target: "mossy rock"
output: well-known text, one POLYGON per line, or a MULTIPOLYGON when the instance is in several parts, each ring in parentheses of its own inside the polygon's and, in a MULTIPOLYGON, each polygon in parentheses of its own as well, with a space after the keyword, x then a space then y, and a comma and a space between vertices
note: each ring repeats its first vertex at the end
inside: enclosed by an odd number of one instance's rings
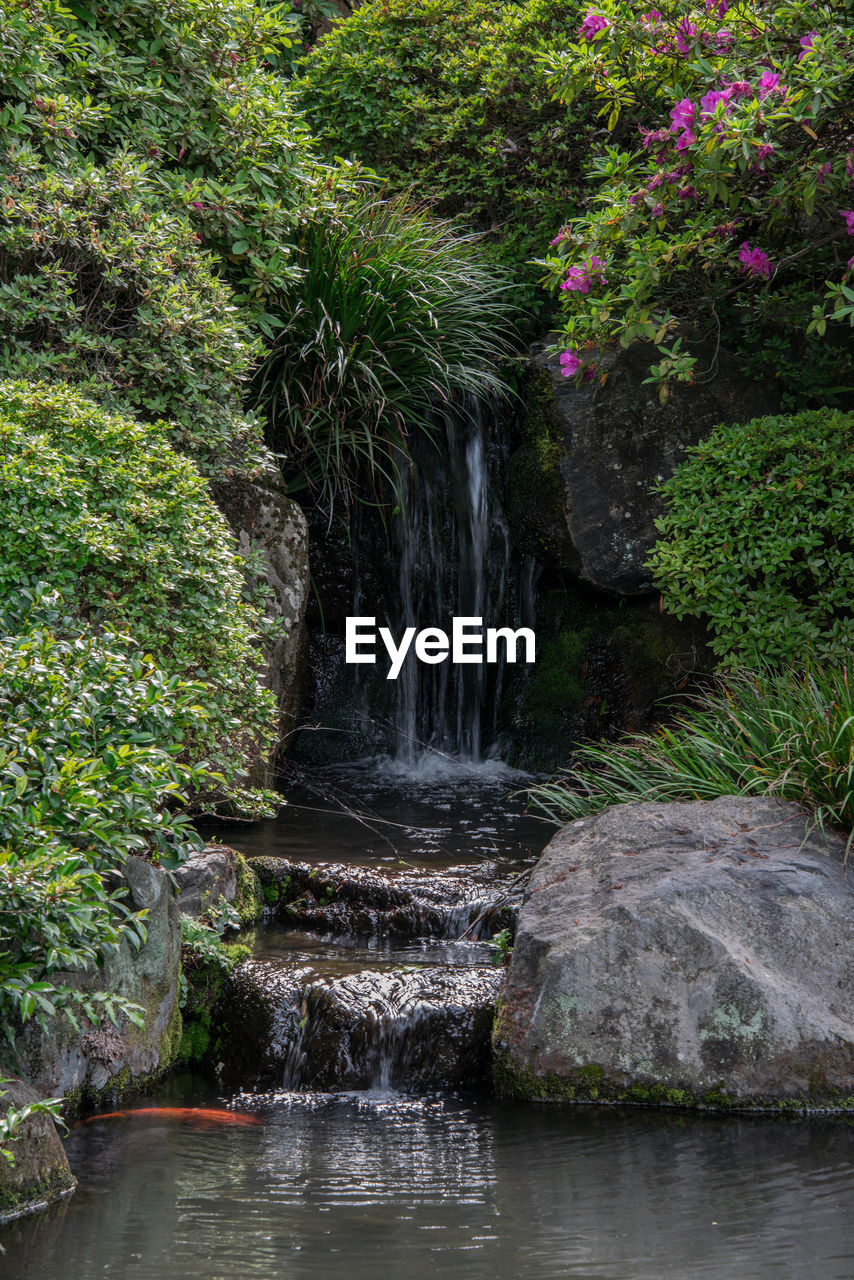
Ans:
MULTIPOLYGON (((69 1195, 77 1185, 52 1118, 44 1114, 32 1114, 16 1128, 7 1146, 13 1157, 12 1163, 0 1156, 0 1223, 33 1212, 69 1195)), ((18 1110, 39 1100, 39 1095, 21 1080, 5 1078, 0 1085, 0 1110, 6 1112, 10 1107, 18 1110)))

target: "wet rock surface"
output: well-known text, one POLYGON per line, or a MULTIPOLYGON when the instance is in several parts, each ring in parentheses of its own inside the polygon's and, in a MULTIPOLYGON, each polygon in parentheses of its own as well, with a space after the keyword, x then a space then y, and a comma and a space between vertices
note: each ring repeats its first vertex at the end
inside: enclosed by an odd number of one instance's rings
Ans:
MULTIPOLYGON (((240 474, 212 484, 213 497, 235 531, 239 552, 250 562, 250 571, 256 573, 270 588, 266 604, 268 617, 277 624, 274 636, 265 642, 266 680, 275 695, 279 710, 279 738, 283 741, 294 728, 299 707, 307 639, 305 616, 309 588, 308 527, 302 510, 286 493, 277 468, 274 463, 261 477, 252 479, 240 474)), ((263 757, 256 747, 252 764, 252 780, 258 785, 272 786, 274 781, 273 762, 263 757)))
POLYGON ((207 845, 205 849, 195 854, 173 872, 177 888, 178 907, 181 913, 199 917, 211 906, 215 907, 223 900, 233 904, 237 894, 237 872, 235 852, 226 846, 207 845))
POLYGON ((390 934, 396 936, 427 936, 458 937, 473 926, 471 937, 488 938, 501 929, 512 927, 522 890, 512 891, 511 878, 496 876, 493 864, 433 871, 419 869, 392 871, 337 863, 311 865, 278 858, 262 857, 248 860, 260 879, 267 901, 276 917, 302 927, 346 934, 390 934))
POLYGON ((223 1078, 227 1085, 323 1090, 404 1088, 410 1090, 481 1082, 488 1076, 490 1060, 489 1039, 499 981, 498 970, 479 967, 453 969, 438 967, 384 973, 370 969, 333 978, 320 978, 311 967, 248 960, 235 971, 218 1011, 218 1021, 225 1029, 222 1040, 223 1078))
POLYGON ((707 803, 630 803, 569 824, 552 839, 533 873, 524 901, 496 1029, 497 1079, 504 1092, 531 1097, 801 1109, 854 1106, 854 883, 843 866, 844 843, 836 835, 805 834, 805 815, 796 805, 764 799, 723 798, 707 803))
POLYGON ((663 508, 652 488, 670 476, 685 458, 687 448, 703 440, 718 423, 742 422, 777 411, 778 396, 775 390, 746 377, 734 356, 707 343, 687 344, 702 371, 715 365, 715 377, 674 386, 663 405, 655 385, 644 385, 651 364, 658 359, 654 345, 634 342, 627 350, 610 349, 602 355, 600 377, 580 388, 561 376, 558 356, 548 356, 543 348, 535 349, 534 367, 550 381, 554 433, 561 441, 556 460, 560 475, 557 485, 558 500, 537 517, 540 535, 569 576, 616 595, 635 596, 653 592, 653 582, 645 563, 656 540, 655 520, 663 508))
MULTIPOLYGON (((13 1163, 0 1158, 0 1223, 39 1210, 71 1194, 77 1184, 71 1170, 54 1122, 49 1115, 33 1114, 21 1122, 8 1145, 13 1157, 13 1163)), ((11 1107, 17 1110, 40 1100, 39 1095, 22 1081, 0 1076, 0 1109, 4 1113, 11 1107)))
POLYGON ((181 948, 180 914, 173 887, 166 873, 137 856, 127 858, 123 874, 129 889, 128 904, 132 910, 148 909, 146 942, 136 951, 127 941, 108 949, 102 969, 74 978, 88 991, 104 990, 140 1005, 145 1025, 141 1029, 122 1017, 117 1029, 106 1021, 101 1028, 84 1028, 81 1036, 65 1018, 55 1018, 47 1033, 32 1019, 15 1042, 18 1070, 42 1096, 66 1096, 71 1111, 83 1097, 91 1102, 130 1091, 169 1065, 180 1037, 180 1013, 177 1004, 181 948))

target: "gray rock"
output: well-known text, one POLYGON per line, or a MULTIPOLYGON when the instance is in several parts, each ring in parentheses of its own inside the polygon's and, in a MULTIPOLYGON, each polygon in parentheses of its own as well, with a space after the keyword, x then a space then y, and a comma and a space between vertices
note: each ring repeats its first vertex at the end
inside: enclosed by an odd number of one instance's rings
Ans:
POLYGON ((168 875, 137 856, 126 860, 124 876, 129 888, 129 903, 134 910, 148 908, 146 943, 136 952, 127 941, 109 949, 102 969, 79 976, 79 985, 89 991, 104 990, 141 1005, 145 1027, 139 1028, 122 1018, 118 1029, 107 1023, 98 1028, 84 1025, 82 1036, 62 1016, 54 1017, 47 1032, 31 1020, 15 1043, 20 1071, 43 1096, 71 1096, 71 1104, 82 1097, 92 1101, 129 1091, 163 1070, 175 1056, 181 1032, 181 1017, 177 1002, 181 949, 180 913, 168 875))
POLYGON ((547 357, 542 349, 535 349, 534 366, 548 377, 551 386, 553 434, 561 442, 558 458, 564 507, 538 516, 562 569, 583 582, 618 595, 635 596, 653 591, 651 575, 644 565, 656 540, 655 518, 663 511, 660 500, 651 492, 653 485, 670 476, 685 458, 687 448, 705 438, 716 424, 744 421, 777 411, 779 401, 773 389, 747 378, 732 355, 703 343, 690 344, 703 370, 716 358, 716 377, 693 385, 677 384, 663 406, 655 386, 643 384, 657 355, 652 344, 636 343, 626 349, 608 349, 600 359, 606 381, 598 379, 580 388, 561 375, 558 356, 547 357))
POLYGON ((433 968, 385 972, 365 971, 324 979, 307 966, 247 960, 235 972, 217 1011, 223 1059, 221 1069, 225 1080, 237 1085, 326 1090, 390 1087, 420 1089, 482 1081, 489 1074, 489 1040, 500 974, 493 968, 433 968))
POLYGON ((181 913, 199 917, 210 907, 219 905, 222 900, 233 904, 237 894, 237 875, 235 853, 229 847, 208 845, 205 849, 193 855, 173 873, 177 885, 179 909, 181 913))
POLYGON ((637 803, 619 806, 562 828, 547 847, 534 872, 523 906, 495 1034, 497 1080, 504 1092, 549 1098, 815 1109, 854 1106, 854 883, 843 866, 844 843, 836 836, 805 835, 805 815, 796 805, 770 800, 725 797, 708 803, 637 803))
MULTIPOLYGON (((238 475, 227 481, 216 481, 212 486, 213 496, 237 536, 238 549, 264 577, 271 590, 268 600, 268 615, 279 624, 276 637, 265 653, 268 686, 274 691, 279 709, 279 741, 286 739, 295 726, 300 700, 303 662, 306 649, 305 612, 309 586, 308 535, 306 520, 299 506, 286 495, 277 472, 273 466, 257 480, 238 475)), ((251 762, 253 783, 271 786, 273 762, 260 759, 257 754, 251 762)))
MULTIPOLYGON (((13 1156, 13 1164, 0 1157, 0 1223, 43 1208, 71 1194, 77 1184, 71 1172, 68 1161, 53 1120, 48 1114, 34 1114, 20 1123, 8 1144, 13 1156)), ((26 1105, 40 1100, 39 1095, 21 1080, 5 1077, 0 1071, 0 1111, 5 1113, 10 1106, 18 1111, 26 1105)))

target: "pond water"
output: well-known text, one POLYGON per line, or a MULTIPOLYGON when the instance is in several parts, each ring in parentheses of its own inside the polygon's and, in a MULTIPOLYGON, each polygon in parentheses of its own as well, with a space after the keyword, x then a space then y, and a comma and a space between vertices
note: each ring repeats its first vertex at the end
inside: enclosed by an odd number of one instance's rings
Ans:
MULTIPOLYGON (((574 1277, 601 1280, 805 1280, 847 1280, 854 1272, 854 1224, 850 1210, 852 1136, 847 1124, 514 1105, 449 1095, 428 1097, 289 1095, 237 1100, 261 1120, 255 1127, 208 1126, 148 1117, 91 1121, 75 1128, 68 1140, 69 1156, 82 1185, 68 1203, 0 1231, 7 1252, 0 1265, 5 1280, 90 1280, 111 1275, 136 1280, 232 1280, 237 1277, 291 1280, 457 1277, 478 1280, 574 1277)), ((203 1085, 179 1080, 160 1101, 211 1105, 203 1085)))
MULTIPOLYGON (((0 1229, 2 1280, 230 1280, 425 1279, 441 1275, 455 1280, 584 1280, 849 1280, 854 1273, 854 1217, 849 1210, 854 1174, 854 1129, 843 1119, 784 1120, 635 1109, 577 1108, 500 1103, 490 1096, 449 1091, 419 1096, 389 1091, 217 1095, 211 1083, 188 1074, 138 1105, 146 1114, 91 1118, 73 1128, 66 1145, 80 1187, 70 1201, 0 1229), (229 1108, 254 1122, 235 1124, 166 1112, 173 1107, 229 1108)), ((374 761, 367 766, 309 778, 277 822, 215 833, 248 853, 274 853, 306 861, 347 861, 386 869, 467 867, 473 877, 508 873, 530 861, 549 837, 549 828, 525 816, 519 777, 492 765, 452 775, 443 766, 417 779, 374 761), (337 807, 343 797, 348 809, 371 810, 371 830, 337 807)), ((255 955, 269 964, 310 965, 318 975, 490 964, 489 945, 443 938, 348 937, 270 926, 256 932, 255 955)))

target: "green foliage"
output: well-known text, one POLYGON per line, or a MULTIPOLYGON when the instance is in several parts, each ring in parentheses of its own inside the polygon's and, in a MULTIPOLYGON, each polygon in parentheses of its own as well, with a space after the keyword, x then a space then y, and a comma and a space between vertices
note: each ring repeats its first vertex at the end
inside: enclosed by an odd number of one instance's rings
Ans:
MULTIPOLYGON (((852 38, 850 0, 816 4, 793 0, 723 6, 716 4, 665 5, 659 10, 633 0, 603 0, 589 11, 600 29, 578 29, 576 41, 545 56, 542 66, 563 102, 594 94, 614 139, 594 158, 590 176, 598 189, 586 212, 561 231, 558 250, 547 259, 554 289, 562 291, 571 372, 585 372, 586 353, 617 337, 624 345, 639 337, 661 345, 677 325, 690 324, 715 341, 752 353, 754 371, 781 378, 788 406, 829 402, 851 391, 850 367, 852 302, 849 229, 852 38), (820 364, 813 359, 824 335, 832 336, 820 364)), ((666 354, 652 375, 665 399, 673 378, 708 379, 716 374, 715 360, 702 369, 691 356, 672 361, 666 354)))
POLYGON ((327 171, 312 158, 305 128, 293 107, 282 78, 268 64, 290 48, 301 19, 279 6, 247 0, 109 0, 66 7, 47 1, 17 2, 0 10, 0 123, 8 143, 0 158, 0 319, 8 338, 0 351, 0 374, 73 380, 106 405, 152 419, 175 419, 175 440, 210 469, 257 466, 261 442, 258 426, 239 411, 245 373, 258 353, 254 337, 269 330, 264 308, 297 274, 292 260, 294 229, 316 198, 325 201, 327 171))
POLYGON ((505 928, 493 935, 490 944, 493 948, 495 952, 494 961, 495 964, 504 966, 508 965, 513 951, 513 935, 510 929, 505 928))
POLYGON ((718 427, 707 440, 689 451, 689 458, 661 488, 668 511, 657 523, 661 536, 650 560, 666 608, 680 617, 693 613, 707 620, 714 634, 711 647, 730 665, 751 661, 756 652, 766 661, 791 661, 810 653, 816 659, 848 661, 854 642, 854 415, 824 409, 789 417, 767 417, 739 425, 718 427))
POLYGON ((257 377, 257 396, 269 415, 274 444, 284 455, 284 471, 294 490, 306 485, 317 502, 330 510, 337 497, 350 502, 361 479, 371 479, 376 493, 385 485, 395 491, 398 455, 406 449, 406 431, 419 426, 429 431, 431 410, 466 393, 487 394, 504 390, 494 366, 509 350, 510 307, 507 278, 487 265, 472 238, 460 236, 452 223, 438 221, 403 197, 385 201, 366 193, 304 227, 299 246, 300 282, 276 316, 277 335, 257 377))
POLYGON ((642 800, 672 801, 707 800, 726 795, 774 796, 799 803, 809 811, 813 828, 835 827, 854 834, 854 692, 847 668, 834 664, 803 669, 785 668, 736 673, 723 679, 703 699, 674 715, 672 724, 616 745, 589 745, 578 750, 571 768, 557 779, 532 789, 532 798, 549 817, 560 823, 597 812, 610 805, 642 800))
POLYGON ((273 714, 272 697, 262 686, 254 642, 261 618, 245 599, 240 559, 232 549, 232 535, 193 465, 171 449, 164 424, 144 424, 106 412, 67 387, 20 383, 0 384, 4 407, 0 413, 0 594, 46 581, 63 594, 69 607, 100 626, 129 633, 164 671, 208 685, 198 696, 206 711, 199 715, 194 735, 199 760, 203 749, 215 766, 232 778, 243 760, 241 735, 252 732, 269 741, 273 714))
POLYGON ((16 1027, 33 1016, 43 1023, 61 1009, 76 1027, 80 1011, 97 1023, 104 1013, 114 1021, 120 1011, 138 1020, 135 1010, 109 992, 83 992, 67 980, 68 971, 89 971, 101 965, 105 949, 125 938, 136 947, 145 940, 144 913, 129 912, 116 877, 129 853, 140 853, 174 866, 202 843, 181 811, 189 787, 203 784, 206 770, 179 762, 185 735, 205 715, 198 703, 199 687, 165 675, 125 637, 95 631, 78 620, 62 617, 56 597, 40 591, 17 596, 0 623, 0 720, 4 729, 0 752, 0 1021, 11 1038, 16 1027))
MULTIPOLYGON (((27 1119, 35 1115, 49 1115, 57 1124, 63 1124, 60 1113, 63 1099, 53 1098, 27 1103, 19 1108, 7 1106, 5 1112, 0 1111, 0 1159, 4 1159, 9 1165, 14 1165, 15 1159, 13 1144, 20 1135, 18 1131, 27 1119)), ((5 1095, 1 1087, 9 1081, 0 1078, 0 1103, 5 1095)), ((4 1252, 0 1247, 0 1253, 4 1252)))
POLYGON ((257 425, 241 416, 237 389, 256 352, 251 330, 232 305, 230 291, 213 273, 211 256, 202 252, 183 215, 159 208, 150 171, 123 158, 107 169, 83 166, 68 174, 39 163, 29 153, 18 153, 14 160, 0 165, 0 199, 5 211, 0 227, 0 375, 76 382, 82 392, 101 403, 152 420, 171 418, 170 439, 209 467, 230 462, 256 463, 261 440, 257 425))
POLYGON ((201 1062, 209 1048, 211 1037, 212 1011, 225 982, 237 965, 251 955, 249 948, 241 944, 230 944, 222 942, 222 934, 239 923, 237 911, 223 903, 220 909, 207 911, 201 920, 182 913, 182 965, 179 1002, 183 1013, 183 1033, 177 1055, 178 1059, 187 1062, 201 1062))
POLYGON ((535 286, 541 272, 529 263, 565 219, 579 210, 580 176, 589 152, 593 114, 581 103, 569 111, 554 101, 536 55, 571 38, 579 8, 545 0, 473 0, 461 6, 456 0, 368 0, 324 38, 305 61, 294 91, 326 155, 352 157, 374 168, 396 192, 414 188, 420 198, 434 202, 439 216, 462 215, 473 229, 486 233, 496 259, 512 268, 520 283, 519 305, 541 311, 547 304, 535 286))

